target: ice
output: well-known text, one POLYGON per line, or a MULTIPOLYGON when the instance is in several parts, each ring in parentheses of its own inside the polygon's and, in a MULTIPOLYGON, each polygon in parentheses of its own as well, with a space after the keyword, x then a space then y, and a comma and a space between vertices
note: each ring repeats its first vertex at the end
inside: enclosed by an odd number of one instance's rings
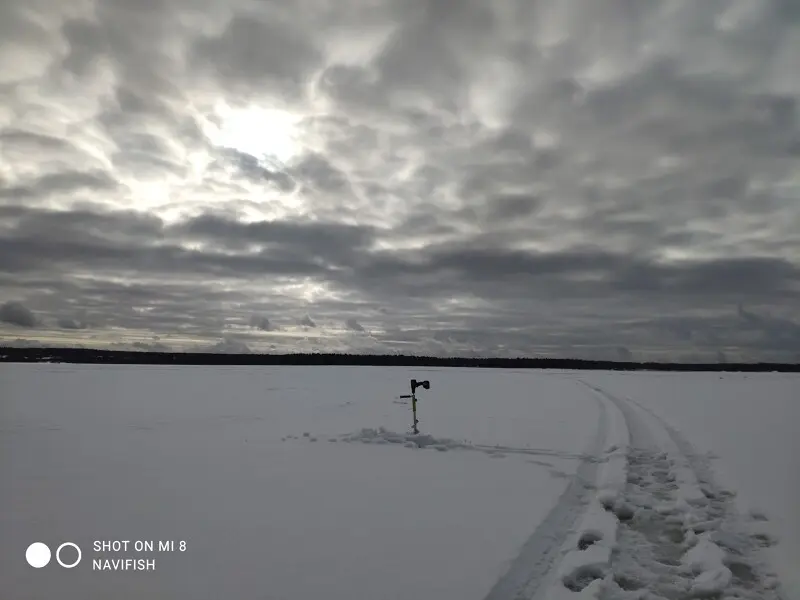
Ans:
POLYGON ((553 478, 546 468, 525 460, 545 456, 553 467, 573 476, 586 441, 596 431, 598 409, 573 381, 533 374, 483 370, 286 367, 148 367, 45 365, 0 365, 0 478, 0 586, 4 598, 170 598, 176 600, 234 598, 353 598, 482 600, 571 481, 553 478), (157 555, 157 571, 148 573, 92 573, 91 542, 96 539, 188 539, 188 551, 157 555), (53 565, 39 572, 24 564, 25 548, 35 540, 55 545, 69 539, 84 548, 84 563, 69 571, 53 565), (411 407, 392 404, 392 398, 408 389, 409 378, 429 378, 432 390, 419 393, 420 436, 410 435, 411 407), (501 447, 506 459, 488 460, 487 450, 501 447), (384 445, 361 443, 369 438, 387 440, 384 445))
POLYGON ((775 597, 762 591, 781 587, 783 600, 795 600, 791 566, 800 563, 796 506, 800 503, 795 430, 800 414, 792 395, 800 378, 776 375, 625 373, 335 367, 115 367, 1 364, 0 477, 0 586, 8 598, 161 597, 179 600, 215 598, 419 598, 491 600, 592 598, 775 597), (91 541, 98 539, 187 539, 188 551, 157 555, 158 569, 148 574, 91 572, 91 541), (84 547, 84 563, 69 571, 52 564, 39 572, 24 563, 25 548, 35 540, 55 545, 68 539, 84 547), (394 403, 412 378, 431 380, 431 390, 419 391, 420 434, 413 434, 410 405, 394 403), (741 502, 738 522, 727 508, 741 502), (650 411, 683 436, 677 438, 650 411), (719 476, 714 482, 698 464, 719 476))

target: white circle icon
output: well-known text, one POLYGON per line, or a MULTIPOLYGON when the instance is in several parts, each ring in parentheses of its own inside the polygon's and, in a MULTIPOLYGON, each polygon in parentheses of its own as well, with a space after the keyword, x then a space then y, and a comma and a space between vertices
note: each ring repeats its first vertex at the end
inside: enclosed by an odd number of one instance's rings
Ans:
POLYGON ((26 549, 26 560, 30 566, 38 569, 44 567, 50 562, 51 556, 51 551, 46 544, 39 542, 34 542, 26 549))
MULTIPOLYGON (((56 552, 56 559, 59 564, 60 565, 65 568, 72 568, 78 565, 81 561, 82 555, 80 548, 75 544, 71 542, 66 542, 61 544, 58 548, 56 552), (61 550, 66 547, 71 547, 75 549, 78 554, 77 558, 73 564, 67 564, 61 561, 60 554, 61 550)), ((49 555, 49 549, 48 552, 49 555)))

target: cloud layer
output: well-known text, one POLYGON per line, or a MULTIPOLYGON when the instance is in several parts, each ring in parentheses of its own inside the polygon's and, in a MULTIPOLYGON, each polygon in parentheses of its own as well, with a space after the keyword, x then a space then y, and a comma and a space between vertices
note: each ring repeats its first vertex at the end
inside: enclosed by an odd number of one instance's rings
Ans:
POLYGON ((294 0, 284 2, 201 0, 105 0, 0 2, 0 152, 0 330, 3 338, 90 344, 152 345, 232 351, 333 351, 658 358, 798 360, 800 316, 800 107, 800 12, 788 1, 709 0, 539 2, 294 0))

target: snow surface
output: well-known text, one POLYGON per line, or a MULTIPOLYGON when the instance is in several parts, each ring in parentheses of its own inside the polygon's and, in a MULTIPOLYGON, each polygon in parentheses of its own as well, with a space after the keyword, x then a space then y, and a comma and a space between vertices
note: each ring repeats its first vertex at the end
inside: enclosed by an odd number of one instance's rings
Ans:
POLYGON ((751 530, 765 540, 764 553, 777 572, 784 587, 784 598, 800 600, 800 502, 800 395, 800 377, 796 374, 772 373, 691 373, 594 372, 575 374, 591 384, 599 385, 613 394, 633 399, 651 410, 684 435, 698 451, 710 455, 714 476, 723 487, 735 494, 736 505, 743 514, 752 516, 751 530))
POLYGON ((607 433, 605 441, 605 451, 598 457, 600 464, 595 481, 596 493, 588 499, 588 506, 572 531, 566 537, 561 549, 562 557, 555 578, 551 578, 544 594, 547 600, 557 600, 578 594, 586 598, 598 598, 605 588, 599 582, 610 576, 612 569, 612 553, 616 550, 617 534, 619 522, 614 513, 624 504, 622 496, 627 482, 627 456, 630 439, 624 416, 617 406, 602 394, 598 394, 607 415, 607 433))
POLYGON ((4 598, 312 598, 426 598, 470 600, 484 598, 564 491, 597 427, 599 406, 571 380, 502 371, 325 367, 160 367, 37 365, 1 365, 2 415, 0 422, 0 583, 4 598), (395 403, 413 378, 431 380, 431 389, 418 391, 421 432, 465 443, 466 448, 437 449, 341 440, 368 428, 407 433, 411 424, 410 406, 395 403), (83 548, 83 562, 71 571, 52 564, 38 572, 24 562, 25 548, 36 540, 55 547, 63 541, 73 541, 83 548), (94 553, 92 540, 187 540, 186 553, 94 553), (156 572, 93 572, 91 558, 156 558, 156 572))
POLYGON ((349 367, 170 367, 4 364, 0 366, 0 583, 4 598, 230 598, 285 599, 419 598, 492 600, 594 598, 602 600, 705 597, 796 600, 799 596, 791 565, 800 564, 800 493, 796 429, 798 376, 722 374, 569 372, 349 367), (25 564, 25 549, 36 540, 53 548, 68 540, 83 548, 83 562, 71 571, 52 563, 39 571, 25 564), (93 540, 186 540, 186 552, 94 552, 93 540), (93 558, 152 558, 156 571, 93 572, 93 558), (431 390, 419 390, 420 435, 410 434, 411 412, 406 399, 409 378, 431 379, 431 390))

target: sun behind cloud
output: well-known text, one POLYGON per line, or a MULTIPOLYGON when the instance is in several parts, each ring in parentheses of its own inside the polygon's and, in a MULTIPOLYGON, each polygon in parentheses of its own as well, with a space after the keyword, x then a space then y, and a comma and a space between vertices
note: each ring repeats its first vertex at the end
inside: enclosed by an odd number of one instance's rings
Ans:
POLYGON ((285 164, 303 153, 303 147, 299 125, 302 117, 281 109, 270 107, 249 106, 244 108, 233 108, 223 103, 217 110, 217 125, 209 125, 206 133, 212 144, 225 148, 230 148, 260 158, 274 159, 285 164))

